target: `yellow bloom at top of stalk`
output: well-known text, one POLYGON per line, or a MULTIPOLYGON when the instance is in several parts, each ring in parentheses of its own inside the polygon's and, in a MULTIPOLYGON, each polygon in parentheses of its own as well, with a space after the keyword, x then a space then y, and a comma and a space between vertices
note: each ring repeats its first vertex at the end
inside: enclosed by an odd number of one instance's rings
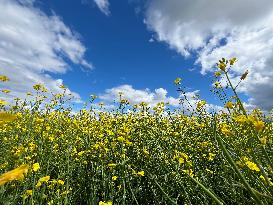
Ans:
POLYGON ((225 108, 227 108, 232 109, 233 107, 233 103, 229 101, 225 104, 225 108))
POLYGON ((11 91, 7 89, 3 89, 2 92, 7 94, 11 92, 11 91))
POLYGON ((0 176, 0 186, 6 184, 8 182, 15 180, 20 180, 24 179, 25 174, 27 174, 28 170, 28 165, 27 165, 24 164, 19 167, 13 170, 9 171, 5 173, 0 176))
POLYGON ((9 81, 9 78, 7 76, 1 75, 0 76, 0 81, 4 82, 9 81))
POLYGON ((216 71, 214 74, 215 77, 219 77, 221 75, 221 71, 216 71))
POLYGON ((33 89, 37 90, 35 91, 47 92, 48 91, 44 85, 40 84, 35 84, 33 87, 33 89))
POLYGON ((0 107, 2 104, 2 106, 7 104, 7 102, 1 99, 0 100, 0 107))
POLYGON ((226 67, 227 65, 223 62, 222 62, 218 64, 218 68, 223 71, 227 70, 226 69, 226 67))
POLYGON ((229 60, 230 65, 232 65, 238 60, 234 57, 229 60))
POLYGON ((198 102, 197 105, 197 109, 201 109, 202 108, 206 105, 206 101, 202 100, 198 102))
POLYGON ((175 85, 180 85, 181 83, 181 81, 182 79, 178 77, 178 78, 175 79, 174 82, 175 85))

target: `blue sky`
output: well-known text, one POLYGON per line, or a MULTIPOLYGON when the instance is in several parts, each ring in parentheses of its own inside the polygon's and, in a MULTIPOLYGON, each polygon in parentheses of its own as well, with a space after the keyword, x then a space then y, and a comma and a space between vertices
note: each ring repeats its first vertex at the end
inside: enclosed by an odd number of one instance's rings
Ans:
POLYGON ((190 92, 197 89, 202 91, 202 96, 208 100, 214 102, 209 91, 210 81, 208 76, 202 76, 199 71, 198 66, 194 65, 194 56, 187 58, 183 57, 163 43, 149 42, 153 35, 153 32, 149 31, 143 21, 143 13, 137 14, 135 11, 136 5, 125 1, 117 1, 111 5, 111 14, 107 16, 100 12, 94 4, 85 5, 75 1, 63 1, 45 1, 44 6, 48 13, 52 8, 58 15, 62 17, 64 22, 80 34, 87 49, 86 57, 94 66, 94 70, 88 72, 84 72, 76 65, 70 64, 73 70, 64 75, 58 75, 55 77, 60 77, 64 79, 64 83, 68 85, 71 89, 77 91, 85 100, 89 94, 100 94, 106 89, 118 86, 124 84, 132 85, 134 89, 144 89, 148 88, 152 90, 163 87, 167 90, 169 95, 176 96, 178 95, 172 80, 181 75, 190 92), (193 72, 189 70, 196 68, 193 72))
POLYGON ((14 91, 8 96, 0 94, 3 99, 8 100, 16 96, 21 96, 36 83, 43 83, 53 92, 59 92, 58 84, 63 83, 69 87, 69 91, 85 102, 91 93, 99 96, 99 101, 105 101, 110 104, 117 96, 118 91, 124 91, 126 97, 135 103, 144 100, 153 105, 161 100, 165 102, 170 101, 173 106, 177 106, 178 96, 173 81, 176 77, 181 77, 189 96, 199 92, 200 96, 213 105, 222 105, 210 91, 215 64, 222 57, 230 58, 236 56, 239 60, 231 74, 232 81, 236 83, 241 75, 247 68, 250 72, 248 79, 244 81, 238 91, 242 95, 247 107, 252 108, 258 106, 267 110, 272 107, 273 96, 272 92, 273 86, 273 52, 272 33, 273 27, 270 23, 273 18, 273 7, 267 6, 273 2, 266 0, 262 0, 259 4, 252 0, 246 5, 246 0, 230 1, 230 6, 223 10, 224 0, 215 1, 209 0, 202 1, 176 0, 171 1, 157 0, 125 0, 121 1, 107 0, 57 0, 3 0, 0 4, 2 12, 0 16, 0 74, 7 74, 13 81, 0 86, 14 91), (13 49, 14 53, 9 52, 13 49))

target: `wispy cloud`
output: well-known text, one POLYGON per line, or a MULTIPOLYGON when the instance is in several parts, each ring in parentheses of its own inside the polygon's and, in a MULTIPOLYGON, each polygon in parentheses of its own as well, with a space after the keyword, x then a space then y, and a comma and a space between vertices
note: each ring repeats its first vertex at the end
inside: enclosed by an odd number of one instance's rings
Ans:
POLYGON ((99 8, 101 12, 108 16, 111 13, 109 8, 110 6, 110 4, 108 0, 82 0, 80 1, 84 4, 91 4, 89 3, 94 2, 98 8, 99 8))
POLYGON ((94 1, 98 7, 105 15, 109 15, 110 14, 109 5, 110 5, 108 0, 94 0, 94 1))

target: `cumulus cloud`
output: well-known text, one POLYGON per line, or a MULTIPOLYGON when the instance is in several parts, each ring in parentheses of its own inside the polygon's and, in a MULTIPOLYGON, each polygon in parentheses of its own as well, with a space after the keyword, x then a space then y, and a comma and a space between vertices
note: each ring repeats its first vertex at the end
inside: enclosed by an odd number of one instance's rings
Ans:
MULTIPOLYGON (((12 90, 11 94, 7 96, 0 95, 5 98, 22 97, 27 91, 31 91, 34 84, 41 83, 45 85, 50 91, 55 93, 60 92, 59 85, 63 83, 61 79, 55 79, 49 75, 52 73, 65 73, 69 68, 69 62, 79 65, 88 69, 92 69, 92 65, 85 60, 84 56, 86 49, 79 39, 79 35, 67 27, 57 15, 48 16, 40 10, 32 5, 33 0, 29 0, 25 2, 13 0, 1 0, 0 5, 0 75, 6 75, 10 78, 9 82, 2 84, 2 87, 12 90)), ((79 99, 79 95, 69 90, 70 94, 71 93, 79 99)))
POLYGON ((100 99, 111 103, 115 100, 119 100, 120 93, 122 93, 122 97, 128 100, 132 104, 137 104, 143 102, 144 102, 153 107, 158 103, 161 102, 170 103, 171 106, 178 107, 179 105, 179 100, 178 98, 170 97, 167 96, 167 90, 166 90, 162 88, 155 89, 154 91, 150 91, 149 89, 142 89, 144 90, 135 89, 130 85, 122 85, 108 89, 106 89, 104 94, 98 95, 100 99))
POLYGON ((155 32, 157 36, 157 40, 165 42, 172 48, 185 57, 192 55, 197 55, 196 64, 201 65, 201 73, 204 74, 208 72, 214 71, 216 62, 223 57, 229 58, 236 56, 239 60, 237 66, 233 69, 232 80, 238 82, 238 77, 248 68, 249 74, 247 78, 241 86, 239 91, 248 95, 250 104, 257 105, 264 109, 271 109, 273 100, 273 20, 273 1, 269 0, 232 0, 228 1, 222 0, 197 0, 193 1, 189 0, 174 0, 170 1, 160 0, 150 0, 147 8, 145 21, 149 29, 155 32))

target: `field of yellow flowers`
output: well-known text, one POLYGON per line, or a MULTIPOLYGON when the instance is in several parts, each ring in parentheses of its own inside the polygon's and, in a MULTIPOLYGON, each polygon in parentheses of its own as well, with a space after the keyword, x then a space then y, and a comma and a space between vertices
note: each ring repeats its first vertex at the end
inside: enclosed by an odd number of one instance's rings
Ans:
MULTIPOLYGON (((223 59, 218 62, 219 71, 215 73, 216 79, 220 77, 226 77, 229 87, 234 95, 224 101, 226 112, 210 113, 205 109, 205 101, 199 100, 195 109, 192 113, 166 110, 163 103, 159 103, 155 108, 151 109, 144 103, 134 106, 130 112, 122 112, 129 103, 126 99, 120 99, 120 107, 115 111, 103 111, 88 105, 75 114, 67 104, 66 88, 62 86, 64 93, 53 95, 49 100, 47 89, 42 85, 38 84, 33 87, 35 92, 32 101, 16 99, 14 104, 10 104, 0 99, 0 204, 78 204, 102 205, 129 204, 143 205, 150 204, 177 204, 181 205, 208 204, 273 204, 273 130, 272 117, 269 112, 265 115, 260 110, 246 111, 236 92, 236 88, 229 82, 228 71, 237 59, 233 58, 229 60, 223 59)), ((227 92, 217 80, 213 91, 217 94, 222 96, 227 92)), ((0 80, 3 84, 10 79, 5 76, 0 76, 0 80)), ((174 83, 179 86, 181 79, 177 78, 174 83)), ((247 72, 241 76, 241 80, 246 79, 247 72)), ((91 103, 96 99, 92 96, 91 103)), ((8 89, 1 92, 8 93, 8 89)))

